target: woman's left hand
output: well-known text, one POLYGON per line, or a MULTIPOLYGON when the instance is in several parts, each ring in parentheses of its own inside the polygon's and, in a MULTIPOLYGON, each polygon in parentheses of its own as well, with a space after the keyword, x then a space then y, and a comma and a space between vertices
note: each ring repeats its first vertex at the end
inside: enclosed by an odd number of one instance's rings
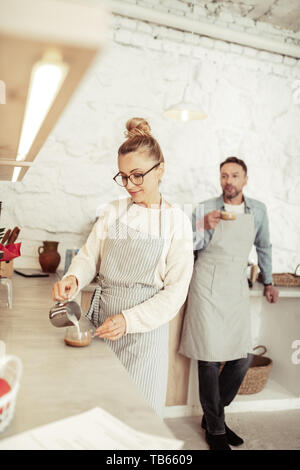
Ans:
POLYGON ((114 316, 108 317, 100 327, 96 329, 95 335, 104 338, 114 341, 118 339, 124 335, 126 331, 126 322, 125 318, 122 313, 114 316))

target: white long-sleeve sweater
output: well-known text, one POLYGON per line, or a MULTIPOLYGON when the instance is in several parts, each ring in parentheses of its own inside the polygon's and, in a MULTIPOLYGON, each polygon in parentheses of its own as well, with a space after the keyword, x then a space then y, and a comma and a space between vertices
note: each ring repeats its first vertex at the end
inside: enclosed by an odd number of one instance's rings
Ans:
MULTIPOLYGON (((132 308, 122 311, 126 321, 126 333, 137 333, 149 331, 171 320, 178 313, 186 298, 193 269, 193 239, 191 222, 187 216, 180 208, 172 206, 165 208, 165 231, 163 250, 154 274, 154 285, 161 289, 153 297, 132 308)), ((78 292, 92 281, 96 274, 97 269, 101 264, 101 258, 106 237, 108 232, 108 228, 123 211, 120 221, 141 232, 156 237, 160 235, 160 208, 148 208, 134 203, 124 212, 131 199, 127 198, 112 201, 104 206, 85 244, 74 258, 64 278, 69 275, 75 275, 78 281, 78 292)))

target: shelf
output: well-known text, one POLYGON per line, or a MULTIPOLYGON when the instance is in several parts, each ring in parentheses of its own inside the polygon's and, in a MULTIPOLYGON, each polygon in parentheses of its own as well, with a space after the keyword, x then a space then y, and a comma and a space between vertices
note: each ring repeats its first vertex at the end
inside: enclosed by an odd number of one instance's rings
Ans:
MULTIPOLYGON (((226 408, 226 413, 270 411, 279 411, 296 409, 300 409, 300 396, 297 397, 273 380, 269 379, 265 388, 261 392, 250 395, 237 395, 231 405, 226 408)), ((164 418, 175 418, 193 416, 202 416, 203 412, 200 404, 198 405, 170 406, 165 408, 164 418)))
POLYGON ((230 406, 226 408, 226 412, 272 411, 275 411, 291 409, 300 409, 300 396, 297 397, 282 386, 273 380, 269 379, 265 388, 259 393, 248 395, 238 395, 230 406))
MULTIPOLYGON (((279 297, 282 298, 300 298, 300 287, 290 287, 276 286, 279 292, 279 297)), ((250 297, 258 297, 263 296, 263 285, 260 283, 256 282, 250 290, 250 297)))
POLYGON ((54 8, 51 1, 28 0, 24 3, 17 0, 1 0, 0 31, 0 63, 2 91, 4 104, 0 108, 0 179, 9 181, 16 180, 21 181, 40 151, 93 61, 102 50, 106 41, 106 21, 107 15, 105 7, 65 2, 57 2, 54 8), (31 143, 30 149, 26 150, 26 155, 18 155, 20 140, 24 117, 26 113, 28 95, 31 85, 33 67, 38 62, 42 61, 47 54, 54 50, 61 56, 63 63, 70 68, 50 107, 31 143), (16 167, 21 167, 18 177, 13 173, 16 167))

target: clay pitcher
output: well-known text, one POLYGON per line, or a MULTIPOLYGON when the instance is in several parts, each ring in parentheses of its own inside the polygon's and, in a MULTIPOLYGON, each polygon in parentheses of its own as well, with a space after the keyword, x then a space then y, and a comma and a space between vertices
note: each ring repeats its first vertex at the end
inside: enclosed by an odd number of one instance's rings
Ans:
POLYGON ((43 272, 50 273, 55 273, 61 259, 60 255, 57 250, 59 242, 53 241, 44 241, 42 246, 38 248, 39 257, 39 261, 43 272))

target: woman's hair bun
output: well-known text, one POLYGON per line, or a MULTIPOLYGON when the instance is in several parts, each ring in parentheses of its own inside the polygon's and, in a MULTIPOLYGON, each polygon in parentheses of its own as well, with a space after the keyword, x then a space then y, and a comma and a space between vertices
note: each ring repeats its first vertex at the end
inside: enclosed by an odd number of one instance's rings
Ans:
POLYGON ((151 133, 151 129, 149 123, 145 119, 137 117, 133 117, 126 122, 126 131, 124 132, 126 139, 118 149, 118 157, 126 155, 133 152, 139 152, 150 157, 154 161, 160 162, 164 162, 164 158, 161 149, 157 140, 153 137, 151 133))
POLYGON ((126 122, 126 129, 127 129, 124 133, 127 139, 130 139, 138 135, 141 136, 151 136, 151 130, 150 126, 146 120, 142 118, 139 118, 135 117, 130 119, 126 122))

